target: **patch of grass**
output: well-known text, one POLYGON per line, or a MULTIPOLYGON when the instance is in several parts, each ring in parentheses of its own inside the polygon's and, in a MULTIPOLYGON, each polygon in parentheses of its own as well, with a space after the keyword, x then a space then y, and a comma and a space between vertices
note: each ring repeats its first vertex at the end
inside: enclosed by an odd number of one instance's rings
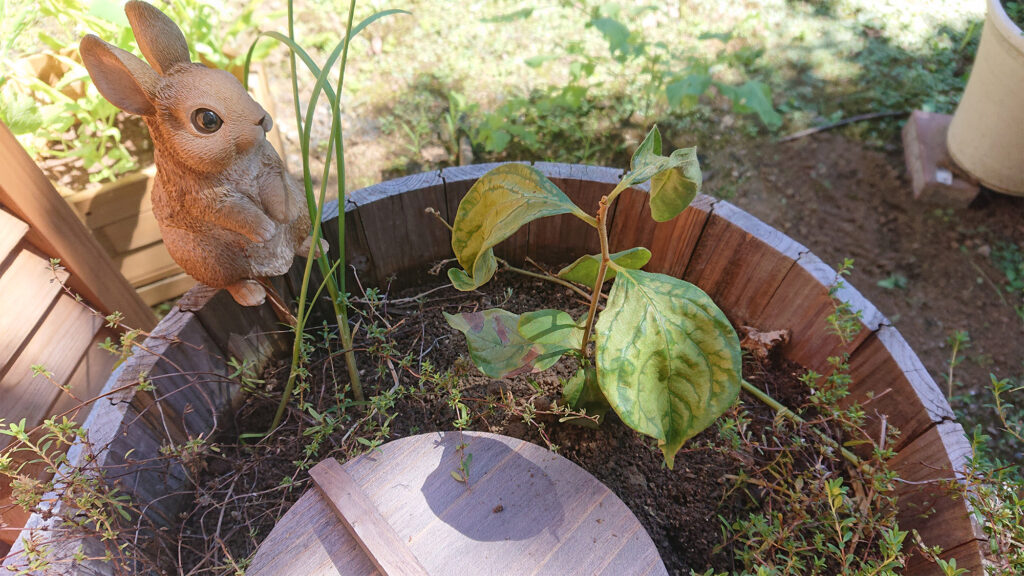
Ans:
POLYGON ((991 253, 991 261, 1003 275, 1005 279, 1004 286, 1005 291, 1012 296, 1014 309, 1024 323, 1024 252, 1019 245, 1007 242, 998 242, 991 253))

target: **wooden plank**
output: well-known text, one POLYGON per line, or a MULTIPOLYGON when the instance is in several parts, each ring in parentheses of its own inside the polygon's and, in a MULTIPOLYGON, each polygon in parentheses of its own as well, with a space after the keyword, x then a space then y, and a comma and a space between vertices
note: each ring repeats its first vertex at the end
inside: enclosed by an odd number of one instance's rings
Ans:
POLYGON ((3 271, 3 264, 7 258, 14 250, 21 241, 28 230, 28 225, 11 215, 3 209, 0 209, 0 275, 3 271))
POLYGON ((162 242, 162 235, 152 210, 135 213, 131 216, 92 230, 94 235, 112 257, 127 252, 158 242, 162 242))
MULTIPOLYGON (((379 285, 379 279, 373 276, 373 269, 372 256, 368 247, 365 232, 358 209, 355 203, 346 200, 345 211, 345 243, 346 291, 358 295, 358 285, 362 284, 365 288, 379 285)), ((339 254, 338 237, 338 200, 333 200, 324 206, 322 227, 324 236, 330 244, 330 258, 332 262, 336 260, 339 254)))
MULTIPOLYGON (((21 249, 15 256, 13 261, 0 278, 0 375, 4 374, 12 361, 26 341, 35 330, 61 291, 61 284, 56 281, 47 259, 30 249, 21 249)), ((63 271, 55 276, 65 282, 69 276, 63 271)))
POLYGON ((152 306, 177 298, 185 293, 197 284, 197 281, 186 273, 182 273, 171 276, 143 286, 139 287, 138 292, 143 300, 147 305, 152 306))
POLYGON ((785 356, 809 369, 825 374, 829 368, 828 357, 853 352, 876 330, 885 322, 884 316, 849 284, 837 292, 836 298, 849 304, 853 313, 861 312, 861 330, 850 342, 844 345, 839 337, 833 333, 827 319, 835 310, 835 304, 829 293, 829 288, 835 281, 835 271, 811 253, 803 253, 790 269, 767 305, 754 319, 753 325, 762 330, 787 329, 791 331, 790 341, 781 348, 785 356))
MULTIPOLYGON (((466 194, 479 178, 491 170, 505 163, 485 163, 445 168, 441 171, 441 176, 444 181, 448 219, 448 223, 453 225, 461 201, 466 194)), ((500 258, 504 258, 515 264, 522 264, 527 254, 529 235, 529 227, 524 227, 518 232, 495 247, 495 255, 500 258)), ((526 162, 514 162, 522 164, 529 164, 526 162)))
POLYGON ((226 290, 214 289, 202 284, 198 284, 179 300, 177 305, 180 310, 194 313, 215 344, 230 358, 252 362, 256 371, 261 372, 272 359, 283 357, 291 348, 290 329, 280 323, 270 303, 266 301, 262 306, 250 307, 238 305, 226 290))
MULTIPOLYGON (((97 344, 107 337, 117 338, 117 333, 104 327, 96 335, 66 382, 75 396, 83 400, 95 398, 108 378, 115 359, 113 355, 106 351, 98 348, 97 344)), ((13 529, 0 529, 0 542, 10 546, 19 536, 18 528, 25 526, 30 515, 18 506, 13 505, 9 483, 0 481, 0 521, 13 529)), ((47 415, 58 415, 81 405, 67 394, 59 394, 48 410, 47 415)), ((42 465, 36 464, 23 468, 23 473, 43 481, 49 480, 50 474, 45 474, 42 465)), ((69 414, 67 418, 82 424, 92 406, 91 404, 69 414)), ((19 454, 14 454, 15 458, 19 458, 19 454)))
MULTIPOLYGON (((966 503, 961 499, 953 499, 942 481, 960 477, 971 452, 970 444, 961 426, 954 422, 942 422, 929 429, 891 459, 890 464, 902 480, 895 489, 899 499, 898 521, 902 530, 916 529, 927 546, 940 546, 945 550, 951 550, 972 541, 985 537, 975 522, 966 503)), ((971 564, 977 550, 972 551, 968 548, 963 564, 971 564)))
POLYGON ((133 286, 138 287, 150 284, 182 272, 181 268, 172 258, 163 243, 159 242, 115 257, 114 260, 124 278, 133 286))
MULTIPOLYGON (((939 554, 940 558, 947 561, 955 558, 957 568, 966 570, 965 574, 984 576, 987 572, 979 550, 985 545, 984 541, 973 540, 949 550, 946 550, 939 554)), ((925 558, 916 547, 912 552, 906 564, 905 574, 916 576, 945 576, 945 574, 931 558, 925 558)))
MULTIPOLYGON (((38 426, 50 413, 50 408, 62 393, 58 386, 66 384, 96 334, 103 324, 103 319, 93 315, 87 308, 66 294, 62 294, 30 339, 26 342, 0 381, 0 395, 4 400, 0 410, 0 417, 10 422, 24 418, 28 427, 38 426), (40 365, 53 374, 50 378, 35 375, 35 365, 40 365)), ((0 439, 0 450, 9 444, 10 437, 3 435, 0 439)))
POLYGON ((652 258, 644 270, 667 274, 678 278, 682 277, 691 258, 712 209, 717 200, 709 196, 699 195, 683 213, 668 222, 655 222, 651 217, 646 187, 626 189, 616 201, 617 206, 614 221, 609 233, 610 251, 616 252, 639 246, 647 247, 652 253, 652 258))
POLYGON ((168 444, 178 445, 200 436, 210 436, 218 418, 231 404, 239 386, 225 378, 228 370, 220 350, 205 331, 195 314, 174 308, 161 322, 145 343, 114 376, 115 380, 107 383, 105 389, 122 390, 94 408, 88 420, 91 441, 103 453, 100 463, 111 478, 118 478, 125 492, 138 501, 147 503, 145 514, 160 525, 170 524, 187 500, 187 478, 178 461, 162 458, 161 449, 168 444), (154 386, 153 391, 140 391, 136 385, 143 376, 154 386))
POLYGON ((373 274, 381 285, 389 285, 388 279, 396 275, 398 282, 395 287, 412 284, 425 277, 427 267, 424 263, 450 257, 449 231, 424 210, 435 208, 447 220, 447 210, 443 183, 438 172, 428 172, 386 182, 354 192, 348 198, 357 206, 374 266, 373 274))
MULTIPOLYGON (((318 491, 309 489, 287 512, 303 519, 302 523, 296 523, 281 530, 281 537, 274 539, 268 538, 260 545, 250 566, 246 571, 247 576, 280 576, 288 574, 318 576, 349 576, 358 575, 377 576, 379 572, 318 491)), ((276 525, 273 533, 278 534, 276 525)))
MULTIPOLYGON (((110 376, 117 357, 109 351, 100 348, 100 344, 108 338, 116 342, 119 337, 117 332, 109 328, 104 327, 96 335, 87 348, 67 383, 75 397, 85 401, 98 397, 104 385, 110 376)), ((79 422, 83 422, 92 408, 92 404, 87 404, 79 410, 75 410, 80 404, 67 394, 61 394, 50 408, 49 415, 59 415, 69 411, 73 411, 68 417, 79 422)))
POLYGON ((75 193, 65 198, 66 202, 71 206, 90 230, 96 230, 126 219, 134 219, 141 212, 152 212, 151 194, 156 172, 156 166, 150 166, 138 171, 124 176, 97 189, 75 193))
MULTIPOLYGON (((573 215, 564 214, 531 222, 529 226, 529 255, 539 261, 554 265, 567 264, 585 254, 600 254, 600 240, 596 230, 573 215)), ((546 163, 541 162, 533 165, 555 183, 578 206, 591 215, 596 215, 601 197, 609 194, 621 178, 622 170, 593 166, 546 163)), ((614 225, 615 204, 609 211, 609 225, 614 225)))
POLYGON ((122 278, 114 264, 71 209, 22 148, 6 126, 0 123, 0 157, 4 158, 4 169, 0 171, 0 204, 18 218, 29 224, 30 229, 25 238, 50 257, 58 257, 71 274, 69 284, 72 289, 106 314, 116 310, 121 312, 129 325, 149 331, 155 324, 155 317, 131 286, 122 278))
POLYGON ((841 402, 844 407, 856 402, 863 404, 868 421, 864 428, 868 435, 877 441, 881 438, 883 418, 887 427, 896 427, 901 433, 895 444, 895 450, 901 450, 937 423, 955 418, 947 401, 926 369, 897 330, 889 326, 883 326, 854 351, 849 360, 851 378, 850 395, 841 402))
POLYGON ((379 571, 387 576, 426 575, 426 571, 394 530, 380 514, 360 488, 332 457, 316 465, 309 473, 319 491, 379 571))
POLYGON ((728 202, 721 201, 714 205, 683 278, 695 284, 708 293, 735 325, 750 325, 758 316, 775 294, 783 280, 805 248, 793 240, 728 202))

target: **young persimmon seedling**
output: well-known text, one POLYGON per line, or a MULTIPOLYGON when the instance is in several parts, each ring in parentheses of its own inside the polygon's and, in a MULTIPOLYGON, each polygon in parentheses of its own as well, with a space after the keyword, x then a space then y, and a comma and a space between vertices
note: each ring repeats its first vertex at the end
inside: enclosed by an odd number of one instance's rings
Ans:
POLYGON ((580 361, 577 373, 564 384, 563 395, 572 408, 598 412, 610 406, 630 428, 657 439, 669 468, 684 442, 707 427, 735 401, 741 385, 741 357, 738 336, 720 309, 695 285, 674 277, 640 270, 651 258, 650 250, 641 247, 610 254, 607 224, 608 209, 625 189, 650 181, 649 203, 653 219, 662 223, 676 217, 691 203, 701 188, 701 174, 695 148, 680 149, 663 157, 660 132, 655 126, 632 157, 630 171, 602 201, 593 217, 574 204, 558 187, 533 167, 520 164, 501 165, 480 178, 461 201, 452 228, 452 248, 461 267, 447 271, 453 286, 466 292, 487 283, 498 269, 493 247, 536 218, 570 213, 597 230, 602 253, 582 256, 558 273, 559 278, 591 287, 589 311, 585 318, 575 319, 562 310, 545 309, 518 315, 498 308, 444 316, 451 326, 465 334, 471 358, 485 375, 494 378, 549 369, 567 352, 580 361), (603 311, 597 314, 602 288, 607 280, 613 283, 603 311))

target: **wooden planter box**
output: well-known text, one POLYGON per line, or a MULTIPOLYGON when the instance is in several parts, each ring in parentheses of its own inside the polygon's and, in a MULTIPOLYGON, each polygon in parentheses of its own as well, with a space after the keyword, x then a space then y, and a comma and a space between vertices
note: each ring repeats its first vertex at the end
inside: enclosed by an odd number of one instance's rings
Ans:
MULTIPOLYGON (((897 330, 851 286, 836 295, 862 314, 863 331, 846 347, 827 329, 826 318, 835 308, 828 291, 835 278, 834 271, 804 247, 731 204, 701 195, 679 218, 659 225, 650 220, 645 192, 631 190, 621 196, 610 216, 614 251, 638 245, 648 246, 655 256, 645 269, 682 277, 707 291, 732 321, 765 329, 790 329, 793 334, 782 355, 811 369, 825 371, 828 356, 850 352, 852 402, 886 393, 886 400, 872 404, 869 432, 878 436, 883 422, 902 431, 893 465, 906 482, 900 489, 900 528, 918 530, 926 543, 940 546, 969 573, 981 573, 980 534, 963 501, 950 499, 939 486, 922 482, 955 476, 970 455, 970 447, 945 398, 897 330)), ((172 467, 158 469, 138 463, 158 454, 160 445, 211 432, 217 416, 230 409, 238 389, 226 379, 228 357, 264 360, 282 354, 290 347, 269 307, 242 309, 226 294, 200 285, 190 291, 161 322, 146 346, 116 372, 104 388, 112 396, 93 410, 86 425, 93 445, 104 448, 98 459, 153 518, 173 518, 188 499, 166 496, 184 487, 184 474, 172 467), (158 388, 153 392, 138 392, 131 386, 145 370, 158 388)), ((373 286, 395 275, 393 286, 413 284, 422 279, 431 263, 451 256, 449 233, 423 210, 433 206, 449 221, 464 194, 492 165, 474 165, 421 174, 387 182, 350 194, 345 210, 348 263, 355 267, 364 286, 373 286)), ((516 261, 528 256, 555 264, 598 249, 596 235, 583 223, 567 215, 537 221, 498 247, 499 255, 516 261)), ((620 170, 573 165, 538 163, 533 165, 551 178, 572 200, 592 213, 622 175, 620 170)), ((916 555, 905 573, 912 575, 938 574, 933 564, 916 555)), ((337 204, 325 211, 325 237, 337 235, 337 204)), ((291 293, 294 275, 277 280, 285 296, 291 293)), ((33 516, 28 528, 45 529, 48 521, 33 516)), ((81 542, 64 544, 72 552, 81 542)), ((106 574, 110 567, 91 566, 106 574)), ((87 550, 99 544, 86 541, 87 550)))
POLYGON ((117 265, 121 273, 138 292, 144 301, 151 306, 183 294, 196 283, 171 258, 163 243, 158 224, 152 212, 151 192, 156 171, 153 165, 140 171, 127 175, 99 188, 69 195, 65 198, 117 265))

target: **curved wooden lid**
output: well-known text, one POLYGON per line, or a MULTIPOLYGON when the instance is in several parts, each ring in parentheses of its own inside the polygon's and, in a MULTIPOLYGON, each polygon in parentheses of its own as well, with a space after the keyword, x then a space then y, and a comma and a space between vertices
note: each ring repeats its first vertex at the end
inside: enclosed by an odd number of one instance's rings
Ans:
MULTIPOLYGON (((341 490, 310 488, 282 518, 258 550, 247 574, 255 576, 320 575, 345 576, 381 573, 331 506, 351 496, 338 479, 348 473, 358 497, 364 496, 397 538, 391 540, 390 556, 399 558, 410 552, 428 574, 643 575, 668 574, 654 544, 630 510, 612 492, 584 470, 559 455, 531 443, 499 435, 478 432, 423 434, 397 440, 343 464, 341 476, 318 473, 315 481, 341 490), (466 442, 465 454, 472 454, 468 485, 452 478, 462 462, 457 446, 466 442), (400 541, 408 550, 393 550, 400 541)), ((360 530, 373 529, 374 520, 343 501, 340 512, 360 530)), ((377 540, 377 547, 389 540, 385 536, 377 540)))

